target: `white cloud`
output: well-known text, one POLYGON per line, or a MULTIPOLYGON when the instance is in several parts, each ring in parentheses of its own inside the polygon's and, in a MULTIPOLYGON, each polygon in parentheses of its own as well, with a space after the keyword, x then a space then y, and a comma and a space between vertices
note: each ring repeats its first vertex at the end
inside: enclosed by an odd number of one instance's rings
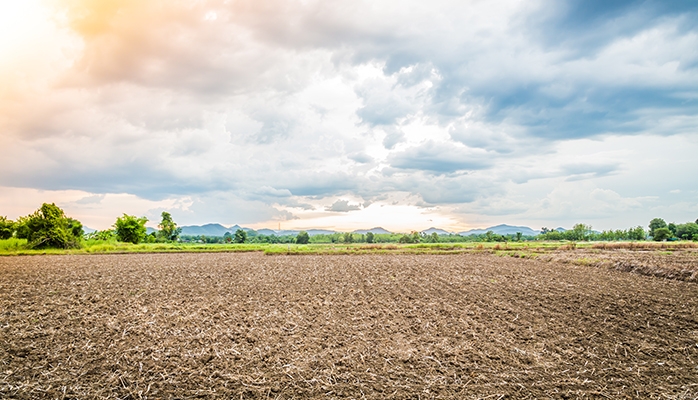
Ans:
MULTIPOLYGON (((13 52, 11 57, 0 57, 0 143, 4 151, 0 183, 9 196, 69 194, 65 203, 98 226, 101 212, 113 218, 120 201, 124 212, 157 214, 165 206, 184 223, 259 223, 280 220, 301 224, 303 219, 337 223, 371 215, 377 204, 411 211, 416 224, 424 211, 437 207, 445 222, 460 229, 487 218, 501 222, 542 224, 547 219, 608 219, 620 224, 668 209, 678 219, 688 216, 676 205, 698 203, 691 173, 697 168, 698 31, 689 24, 696 12, 689 9, 662 11, 645 1, 626 8, 599 4, 587 10, 588 25, 574 21, 574 3, 502 1, 368 2, 345 1, 223 0, 168 2, 161 0, 99 2, 56 0, 56 20, 45 9, 30 21, 35 32, 26 40, 26 50, 0 45, 0 51, 13 52), (335 219, 321 220, 329 202, 343 199, 335 219)), ((23 197, 0 200, 0 206, 12 211, 23 197)))

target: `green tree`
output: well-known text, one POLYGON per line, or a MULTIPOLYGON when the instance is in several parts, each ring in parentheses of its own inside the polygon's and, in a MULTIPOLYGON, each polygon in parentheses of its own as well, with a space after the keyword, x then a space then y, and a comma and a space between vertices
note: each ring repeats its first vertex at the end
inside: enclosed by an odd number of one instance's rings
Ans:
POLYGON ((667 228, 671 231, 674 236, 676 236, 677 230, 677 226, 676 224, 672 222, 667 225, 667 228))
POLYGON ((663 219, 659 218, 655 218, 650 221, 649 226, 649 236, 655 237, 655 230, 662 228, 666 228, 667 224, 663 219))
POLYGON ((75 248, 81 246, 82 237, 84 233, 82 224, 76 220, 65 216, 65 212, 54 204, 44 203, 37 211, 28 216, 20 218, 17 224, 17 237, 27 239, 31 248, 75 248))
POLYGON ((10 220, 3 216, 0 216, 0 239, 8 239, 12 237, 14 233, 15 229, 15 223, 11 220, 10 220))
POLYGON ((572 230, 566 231, 564 233, 565 239, 569 240, 578 241, 585 241, 589 240, 592 233, 592 227, 588 225, 582 224, 575 224, 572 230))
POLYGON ((111 229, 109 230, 96 231, 86 235, 87 239, 93 240, 106 241, 113 239, 116 235, 114 230, 111 229))
POLYGON ((223 237, 225 242, 227 243, 231 243, 233 239, 232 238, 232 234, 229 232, 225 232, 224 236, 223 237))
POLYGON ((343 235, 343 237, 344 243, 345 243, 349 244, 353 242, 353 234, 349 232, 345 232, 343 235))
POLYGON ((669 239, 669 238, 673 237, 673 235, 671 231, 666 227, 661 227, 663 228, 659 228, 655 229, 654 233, 653 238, 656 241, 661 241, 669 239))
POLYGON ((516 232, 516 240, 517 242, 521 242, 522 240, 523 235, 522 232, 516 232))
POLYGON ((646 233, 644 229, 640 226, 636 226, 638 227, 630 229, 629 228, 628 239, 633 240, 645 240, 646 238, 646 233))
POLYGON ((116 232, 117 240, 124 242, 129 242, 135 244, 142 242, 146 237, 147 230, 145 224, 149 220, 145 217, 138 218, 124 213, 122 217, 117 218, 114 227, 116 232))
POLYGON ((432 243, 438 243, 439 241, 439 236, 436 232, 432 232, 432 233, 429 238, 429 241, 432 243))
POLYGON ((305 231, 300 231, 296 237, 296 243, 299 244, 308 244, 310 239, 309 234, 305 231))
POLYGON ((698 223, 689 222, 684 224, 677 225, 676 233, 675 236, 683 240, 693 240, 693 236, 698 235, 698 223))
POLYGON ((374 236, 373 232, 367 232, 366 235, 366 243, 374 243, 374 236))
POLYGON ((245 243, 247 239, 247 234, 244 230, 240 229, 237 229, 234 235, 233 241, 236 243, 245 243))
POLYGON ((181 228, 178 228, 172 217, 170 213, 163 211, 161 214, 162 220, 158 226, 159 230, 157 237, 162 241, 171 242, 176 241, 181 233, 181 228))
POLYGON ((413 240, 413 236, 411 235, 405 234, 401 236, 398 241, 400 243, 414 243, 413 240))

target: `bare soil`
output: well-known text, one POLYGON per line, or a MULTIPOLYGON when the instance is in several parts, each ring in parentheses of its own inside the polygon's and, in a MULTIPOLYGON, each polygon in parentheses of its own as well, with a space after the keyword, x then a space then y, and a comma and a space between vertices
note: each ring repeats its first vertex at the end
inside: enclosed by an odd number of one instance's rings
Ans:
POLYGON ((698 284, 688 280, 672 280, 590 265, 560 258, 547 261, 482 254, 436 255, 270 256, 255 253, 165 254, 0 257, 0 398, 229 398, 372 398, 421 399, 444 398, 637 398, 698 399, 698 284))

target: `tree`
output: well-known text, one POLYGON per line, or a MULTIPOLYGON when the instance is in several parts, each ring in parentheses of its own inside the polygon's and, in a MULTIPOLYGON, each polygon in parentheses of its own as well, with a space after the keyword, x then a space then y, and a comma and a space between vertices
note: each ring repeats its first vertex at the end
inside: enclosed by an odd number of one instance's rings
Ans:
POLYGON ((672 222, 667 225, 667 228, 671 231, 674 236, 676 236, 677 230, 677 226, 676 224, 672 222))
POLYGON ((521 233, 523 232, 516 232, 516 240, 517 242, 521 242, 523 234, 521 233))
POLYGON ((135 244, 142 242, 145 239, 147 230, 145 224, 149 220, 145 217, 138 218, 124 213, 122 217, 117 218, 114 227, 116 232, 117 240, 124 242, 129 242, 135 244))
POLYGON ((344 243, 345 243, 349 244, 353 242, 353 234, 349 232, 345 232, 343 235, 344 243))
POLYGON ((666 228, 667 224, 663 219, 659 218, 655 218, 650 221, 649 226, 650 230, 648 235, 654 237, 655 235, 655 230, 662 228, 666 228))
POLYGON ((236 243, 245 243, 247 239, 247 234, 244 230, 240 229, 237 229, 234 235, 233 241, 236 243))
POLYGON ((162 219, 159 225, 158 224, 159 231, 157 235, 158 239, 169 242, 177 241, 178 238, 181 233, 181 228, 178 228, 172 217, 170 213, 163 211, 161 215, 162 219))
POLYGON ((654 233, 653 238, 656 241, 661 241, 666 240, 672 237, 673 236, 671 231, 666 227, 661 227, 663 228, 659 228, 655 229, 654 233))
POLYGON ((564 233, 565 238, 569 240, 578 241, 585 241, 589 240, 592 232, 592 227, 588 225, 582 224, 575 224, 572 230, 566 231, 564 233))
POLYGON ((373 232, 367 232, 366 235, 366 243, 374 243, 374 236, 373 232))
POLYGON ((676 232, 675 236, 683 240, 693 240, 694 236, 698 234, 698 223, 688 222, 690 223, 681 224, 677 226, 676 232))
POLYGON ((0 216, 0 239, 8 239, 12 237, 14 233, 15 229, 15 223, 11 220, 10 220, 3 216, 0 216))
POLYGON ((628 234, 630 240, 645 240, 646 238, 646 233, 644 229, 640 226, 638 226, 635 228, 629 229, 628 234))
POLYGON ((308 244, 309 242, 309 234, 305 231, 300 231, 297 236, 296 239, 296 243, 301 244, 308 244))
POLYGON ((227 243, 231 243, 233 239, 232 238, 232 234, 229 232, 225 232, 224 236, 223 237, 225 242, 227 243))
POLYGON ((432 232, 432 234, 430 236, 429 241, 432 243, 438 243, 439 241, 439 236, 436 232, 432 232))
POLYGON ((28 216, 20 218, 16 226, 18 238, 24 238, 28 240, 30 248, 76 248, 81 246, 82 237, 84 233, 82 224, 77 220, 67 217, 62 209, 53 204, 44 203, 37 211, 28 216))

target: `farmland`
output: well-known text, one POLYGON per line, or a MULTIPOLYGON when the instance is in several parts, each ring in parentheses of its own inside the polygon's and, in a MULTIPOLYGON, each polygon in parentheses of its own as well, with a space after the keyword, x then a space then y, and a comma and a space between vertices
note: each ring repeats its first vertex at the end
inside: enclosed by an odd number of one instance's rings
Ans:
POLYGON ((698 258, 694 248, 638 251, 590 248, 573 251, 549 251, 539 255, 511 250, 437 254, 383 253, 298 255, 251 253, 86 254, 0 257, 0 397, 7 398, 365 398, 653 398, 692 399, 698 397, 698 258))

